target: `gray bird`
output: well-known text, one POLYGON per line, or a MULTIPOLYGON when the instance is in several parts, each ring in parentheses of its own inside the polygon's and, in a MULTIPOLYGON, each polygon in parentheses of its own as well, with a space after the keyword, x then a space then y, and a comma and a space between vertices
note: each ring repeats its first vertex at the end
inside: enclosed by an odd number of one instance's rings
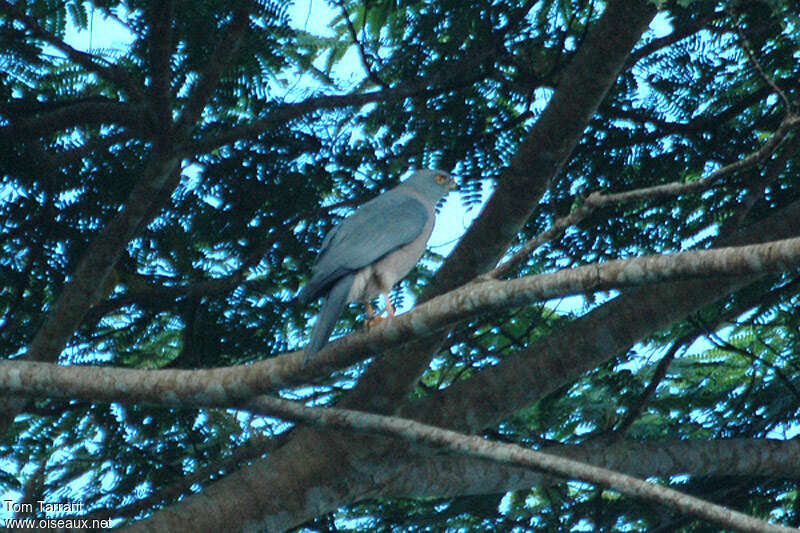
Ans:
POLYGON ((408 179, 396 187, 363 204, 351 215, 331 230, 324 240, 312 271, 312 277, 297 297, 300 303, 306 303, 320 296, 326 297, 305 350, 305 362, 326 344, 338 318, 348 302, 364 302, 368 315, 372 319, 372 310, 369 301, 380 294, 384 295, 388 315, 393 318, 395 311, 389 299, 390 289, 411 270, 421 257, 433 228, 436 205, 456 184, 447 172, 426 169, 414 172, 408 179))

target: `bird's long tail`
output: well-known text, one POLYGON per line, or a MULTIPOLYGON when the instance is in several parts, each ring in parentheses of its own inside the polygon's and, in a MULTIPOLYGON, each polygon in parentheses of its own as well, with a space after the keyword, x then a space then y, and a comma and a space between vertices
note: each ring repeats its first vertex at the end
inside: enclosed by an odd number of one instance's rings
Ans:
POLYGON ((347 303, 347 299, 356 274, 349 274, 339 279, 331 288, 326 297, 319 314, 316 322, 312 329, 309 342, 305 349, 305 355, 304 364, 308 362, 310 358, 326 344, 335 325, 342 311, 347 303))

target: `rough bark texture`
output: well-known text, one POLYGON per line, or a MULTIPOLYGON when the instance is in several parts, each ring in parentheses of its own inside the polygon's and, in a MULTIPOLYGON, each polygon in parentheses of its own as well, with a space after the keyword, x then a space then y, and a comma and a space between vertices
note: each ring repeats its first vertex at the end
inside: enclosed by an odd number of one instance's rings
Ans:
MULTIPOLYGON (((645 443, 629 441, 587 443, 573 446, 544 447, 541 451, 565 456, 639 477, 657 476, 662 477, 685 474, 697 476, 772 477, 792 479, 800 475, 800 442, 763 439, 721 439, 709 441, 669 441, 645 443)), ((382 465, 380 477, 394 480, 386 489, 385 497, 411 498, 448 497, 500 493, 512 490, 523 490, 545 482, 545 476, 533 471, 469 457, 431 454, 427 449, 411 449, 401 462, 394 465, 382 465)))

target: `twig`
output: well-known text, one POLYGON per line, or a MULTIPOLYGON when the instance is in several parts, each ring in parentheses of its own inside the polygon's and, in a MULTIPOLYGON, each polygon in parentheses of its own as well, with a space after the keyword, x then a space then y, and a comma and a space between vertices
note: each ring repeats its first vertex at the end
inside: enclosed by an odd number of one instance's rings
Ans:
POLYGON ((713 11, 698 19, 692 20, 684 26, 675 28, 670 34, 653 40, 637 49, 632 51, 626 62, 628 68, 635 64, 643 58, 657 51, 672 45, 704 29, 713 30, 713 26, 707 24, 721 17, 722 13, 713 11))
POLYGON ((238 50, 245 32, 249 24, 249 13, 252 6, 252 0, 237 2, 230 24, 217 44, 209 60, 197 81, 191 88, 187 97, 187 104, 181 113, 176 126, 177 131, 183 132, 194 128, 211 95, 216 87, 225 68, 229 66, 230 60, 238 50))
POLYGON ((650 382, 641 395, 634 400, 633 404, 628 410, 623 420, 613 430, 613 438, 621 438, 633 424, 640 415, 645 406, 649 403, 659 385, 665 378, 669 367, 676 356, 679 350, 689 343, 693 342, 700 333, 699 331, 693 331, 688 334, 675 341, 667 353, 662 358, 657 365, 650 382))
POLYGON ((104 65, 98 64, 92 54, 86 53, 73 48, 57 36, 45 30, 39 23, 17 7, 4 0, 0 0, 0 11, 21 22, 32 35, 43 40, 61 51, 72 61, 97 74, 108 81, 118 84, 120 88, 126 90, 132 100, 140 100, 142 96, 141 92, 122 68, 115 64, 104 65))
POLYGON ((678 196, 689 193, 705 191, 713 186, 724 177, 754 165, 769 157, 789 132, 800 124, 800 116, 788 115, 765 144, 755 152, 742 159, 718 169, 704 178, 693 182, 676 182, 612 194, 592 193, 569 215, 557 219, 549 229, 527 242, 505 262, 477 279, 496 279, 506 274, 528 257, 531 252, 543 244, 558 237, 569 227, 578 223, 598 209, 610 205, 621 205, 637 201, 678 196))
POLYGON ((225 128, 224 132, 179 144, 177 150, 182 155, 189 155, 205 153, 234 141, 254 136, 305 114, 318 110, 357 106, 378 101, 386 101, 399 100, 411 97, 425 97, 447 91, 462 85, 468 85, 476 81, 474 76, 463 77, 456 83, 448 85, 446 83, 469 71, 463 70, 463 63, 459 62, 453 66, 448 75, 438 72, 429 79, 421 79, 407 85, 363 93, 353 92, 342 95, 324 95, 312 97, 298 102, 279 103, 263 117, 249 123, 225 128))
POLYGON ((668 352, 657 365, 651 381, 640 397, 636 399, 623 420, 614 430, 614 435, 620 438, 628 430, 640 413, 643 408, 652 397, 658 385, 666 375, 669 365, 676 355, 679 348, 694 340, 703 333, 717 329, 719 325, 732 319, 757 305, 771 305, 779 301, 781 296, 789 290, 796 288, 800 283, 800 276, 791 281, 771 290, 767 293, 737 301, 736 305, 726 310, 713 320, 713 324, 706 325, 704 330, 697 328, 675 341, 668 352))
POLYGON ((786 168, 786 164, 800 151, 800 135, 794 135, 782 148, 780 153, 770 161, 762 176, 750 184, 750 188, 730 218, 724 221, 719 230, 719 234, 724 234, 740 227, 758 200, 762 198, 767 188, 772 185, 786 168))
MULTIPOLYGON (((788 97, 772 78, 766 74, 742 30, 734 21, 736 32, 740 39, 741 44, 745 51, 750 61, 753 65, 759 75, 764 81, 780 98, 783 102, 786 110, 790 113, 795 109, 788 97)), ((732 17, 735 16, 731 9, 729 12, 732 17)))
POLYGON ((342 11, 342 15, 345 21, 352 39, 358 50, 360 59, 369 79, 375 84, 385 88, 388 86, 373 70, 369 56, 363 44, 358 38, 356 30, 351 21, 343 0, 338 0, 338 3, 342 11))
POLYGON ((255 136, 262 132, 312 111, 363 105, 371 102, 397 100, 412 97, 425 97, 472 84, 481 78, 480 67, 483 63, 499 53, 503 43, 502 36, 522 22, 536 1, 527 0, 525 4, 496 35, 491 41, 495 45, 485 47, 451 64, 447 68, 435 71, 427 78, 422 78, 406 85, 362 93, 357 92, 341 95, 324 95, 309 98, 300 102, 279 104, 265 116, 250 123, 232 127, 226 127, 224 132, 179 144, 178 152, 181 156, 204 153, 237 140, 255 136))
POLYGON ((782 371, 779 367, 750 351, 746 349, 737 346, 722 338, 717 334, 700 322, 705 331, 706 335, 710 342, 719 348, 724 350, 742 355, 753 361, 759 362, 775 373, 777 377, 797 399, 800 399, 800 392, 786 375, 782 371))

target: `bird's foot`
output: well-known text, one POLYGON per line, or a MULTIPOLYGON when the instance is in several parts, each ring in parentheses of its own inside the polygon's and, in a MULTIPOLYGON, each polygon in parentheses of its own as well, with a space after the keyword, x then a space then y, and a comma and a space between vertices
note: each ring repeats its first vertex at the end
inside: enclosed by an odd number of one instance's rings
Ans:
POLYGON ((365 323, 366 327, 368 328, 372 327, 377 324, 386 319, 387 318, 380 315, 378 315, 368 319, 365 323))

